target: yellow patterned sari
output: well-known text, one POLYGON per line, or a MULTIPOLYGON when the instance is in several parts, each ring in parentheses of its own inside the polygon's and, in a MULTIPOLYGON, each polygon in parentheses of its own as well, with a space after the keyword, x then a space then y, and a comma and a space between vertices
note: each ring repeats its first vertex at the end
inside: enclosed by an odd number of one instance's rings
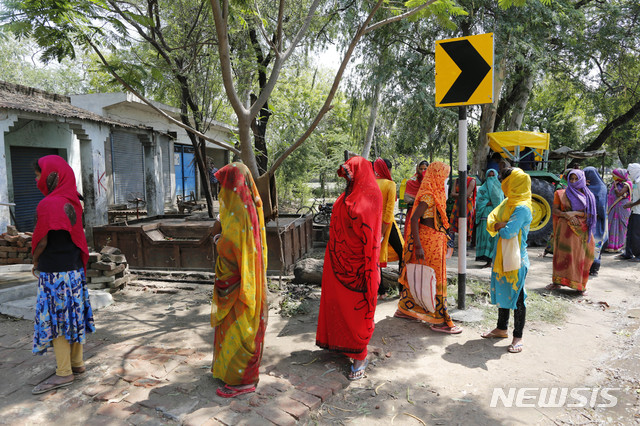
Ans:
POLYGON ((224 167, 215 174, 221 186, 219 195, 222 232, 217 245, 218 254, 215 271, 216 275, 211 316, 211 326, 215 327, 214 352, 212 371, 214 377, 222 380, 229 385, 257 384, 259 377, 258 371, 263 351, 263 343, 268 313, 266 281, 267 248, 262 203, 251 175, 246 166, 240 163, 233 163, 224 167))

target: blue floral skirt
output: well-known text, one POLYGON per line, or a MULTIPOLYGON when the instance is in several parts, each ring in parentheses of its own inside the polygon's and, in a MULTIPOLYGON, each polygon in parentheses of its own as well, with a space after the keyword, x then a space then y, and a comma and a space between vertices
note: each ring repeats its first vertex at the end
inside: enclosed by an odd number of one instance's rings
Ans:
POLYGON ((86 333, 95 332, 95 327, 85 277, 84 268, 73 271, 48 273, 40 272, 39 279, 34 329, 33 354, 44 354, 52 344, 52 340, 58 337, 64 337, 71 343, 77 342, 84 344, 86 340, 86 333))

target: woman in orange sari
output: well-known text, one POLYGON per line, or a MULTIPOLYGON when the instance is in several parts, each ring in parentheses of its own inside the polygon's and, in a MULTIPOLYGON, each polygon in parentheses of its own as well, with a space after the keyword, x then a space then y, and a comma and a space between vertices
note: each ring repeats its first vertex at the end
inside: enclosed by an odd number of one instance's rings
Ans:
POLYGON ((430 323, 433 331, 451 334, 460 334, 463 330, 454 324, 449 315, 447 307, 447 288, 446 265, 447 236, 446 231, 449 227, 446 212, 445 183, 449 173, 449 166, 441 162, 433 162, 428 167, 416 198, 416 202, 410 220, 406 222, 406 226, 410 227, 404 251, 404 263, 416 263, 426 265, 434 269, 436 277, 436 298, 435 312, 429 312, 420 307, 415 301, 409 290, 406 272, 407 268, 404 268, 399 280, 402 285, 401 295, 395 317, 409 319, 416 319, 430 323))
POLYGON ((264 335, 267 323, 268 309, 266 297, 266 277, 267 251, 262 202, 248 168, 240 163, 232 163, 219 170, 215 175, 220 184, 220 221, 223 232, 215 237, 218 255, 216 262, 211 322, 215 330, 212 372, 214 377, 222 380, 226 384, 216 390, 218 395, 227 398, 255 391, 259 378, 258 372, 262 356, 264 335))

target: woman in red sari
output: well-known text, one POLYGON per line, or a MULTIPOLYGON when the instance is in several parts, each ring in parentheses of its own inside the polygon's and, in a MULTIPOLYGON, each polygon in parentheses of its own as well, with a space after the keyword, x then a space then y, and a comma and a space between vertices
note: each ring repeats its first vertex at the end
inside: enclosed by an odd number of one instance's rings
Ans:
POLYGON ((363 378, 368 364, 367 355, 367 346, 374 330, 374 317, 380 276, 378 262, 380 249, 382 208, 382 195, 375 179, 371 165, 367 160, 361 157, 353 157, 340 167, 337 174, 347 180, 347 189, 334 203, 330 226, 330 236, 325 255, 322 282, 322 288, 316 342, 319 347, 342 353, 354 360, 349 377, 350 381, 363 378))

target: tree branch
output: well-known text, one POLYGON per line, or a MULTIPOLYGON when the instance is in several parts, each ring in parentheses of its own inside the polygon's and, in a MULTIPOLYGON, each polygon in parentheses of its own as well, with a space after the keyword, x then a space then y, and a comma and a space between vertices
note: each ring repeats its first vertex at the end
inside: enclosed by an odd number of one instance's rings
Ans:
POLYGON ((409 17, 422 10, 436 1, 437 0, 430 0, 423 4, 424 5, 417 6, 402 14, 394 16, 378 22, 372 25, 364 30, 364 35, 379 28, 390 23, 396 22, 404 19, 409 17))
POLYGON ((126 89, 137 97, 170 122, 180 127, 205 140, 229 150, 239 156, 241 152, 234 147, 225 143, 217 141, 197 131, 190 126, 186 125, 180 121, 173 118, 157 107, 150 101, 130 85, 114 71, 95 44, 87 36, 87 42, 97 54, 101 61, 107 68, 110 74, 123 85, 126 89))

